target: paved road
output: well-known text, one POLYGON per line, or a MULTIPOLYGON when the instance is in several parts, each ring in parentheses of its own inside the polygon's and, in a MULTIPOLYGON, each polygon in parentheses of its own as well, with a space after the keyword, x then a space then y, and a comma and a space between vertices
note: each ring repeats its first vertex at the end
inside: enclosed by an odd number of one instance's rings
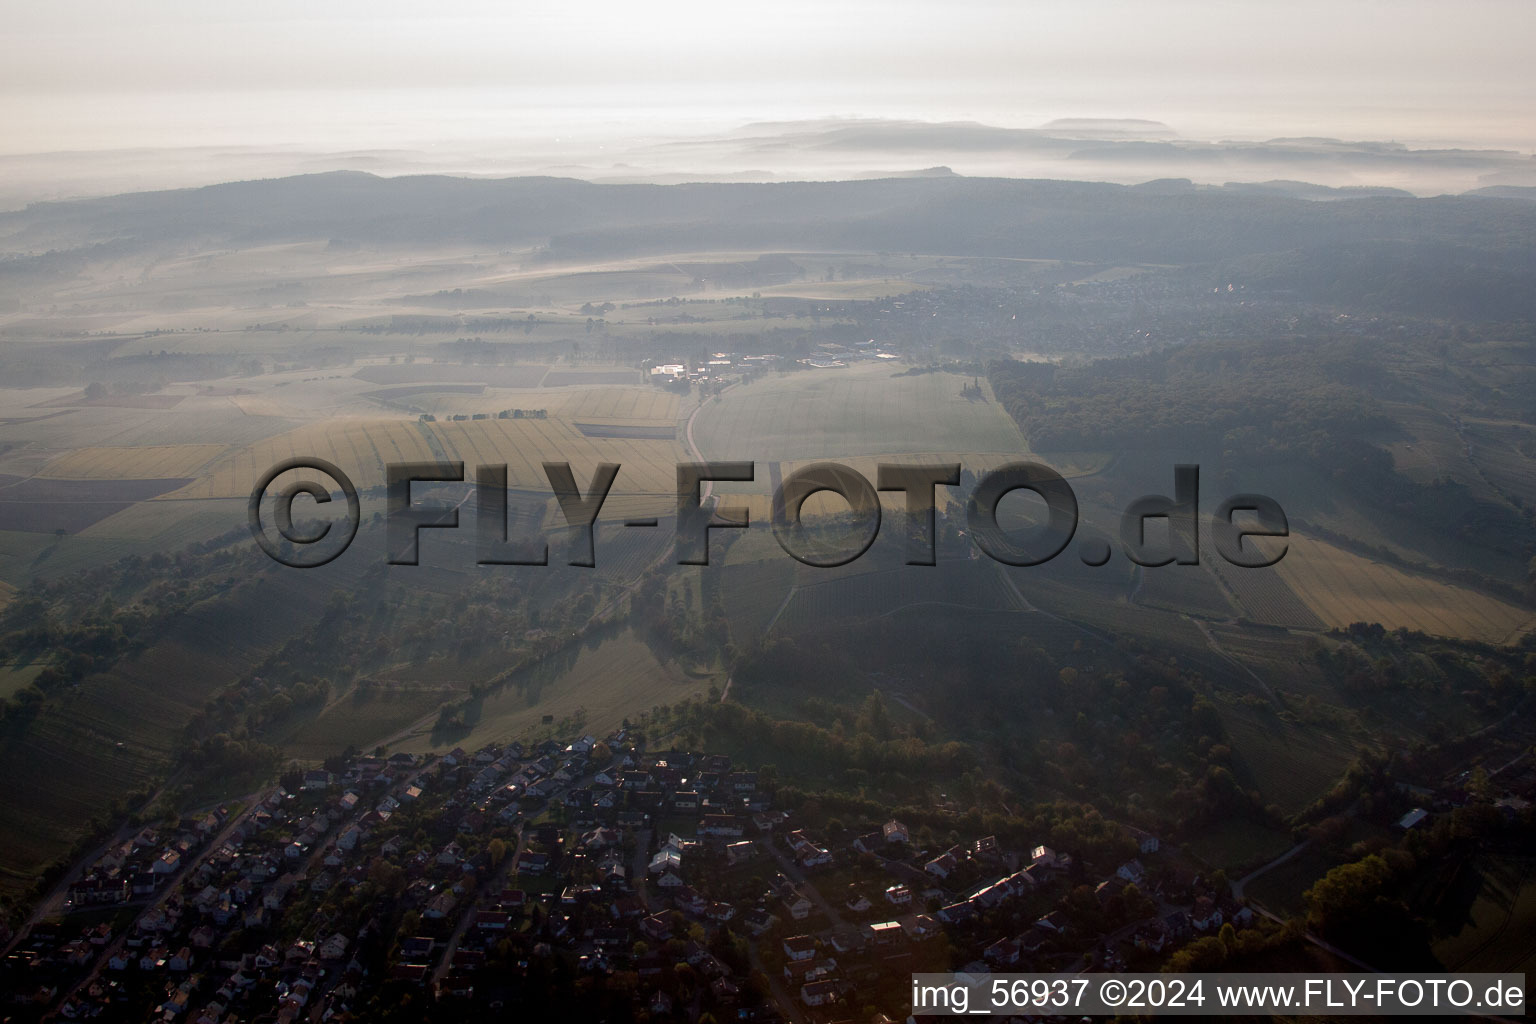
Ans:
POLYGON ((444 952, 430 979, 431 991, 435 991, 437 985, 448 973, 451 968, 453 958, 464 936, 480 907, 480 899, 483 892, 499 893, 509 875, 514 876, 526 846, 524 841, 525 823, 519 822, 513 851, 496 870, 486 884, 477 884, 476 888, 468 894, 466 905, 454 930, 445 946, 444 952))
POLYGON ((778 845, 770 835, 767 845, 784 874, 801 887, 812 900, 826 915, 837 930, 857 934, 857 932, 823 896, 815 885, 809 884, 803 871, 778 845))
POLYGON ((1268 863, 1256 869, 1240 879, 1233 881, 1230 885, 1234 897, 1238 900, 1243 900, 1245 886, 1256 878, 1294 857, 1310 845, 1311 840, 1304 840, 1268 863))
MULTIPOLYGON (((697 417, 704 407, 713 401, 718 401, 722 396, 740 385, 739 382, 730 384, 721 389, 716 395, 701 400, 691 413, 686 423, 684 432, 686 445, 695 460, 701 462, 706 461, 704 456, 694 439, 694 425, 697 417)), ((701 491, 701 503, 709 498, 713 493, 713 481, 704 481, 701 491)))
POLYGON ((635 893, 648 913, 651 907, 647 876, 649 864, 649 851, 653 830, 649 829, 640 829, 635 831, 636 847, 630 868, 630 880, 635 893))
POLYGON ((767 977, 774 1002, 783 1015, 793 1024, 805 1024, 805 1019, 795 994, 790 992, 783 979, 782 972, 776 974, 769 971, 760 954, 760 943, 752 941, 749 945, 749 960, 751 968, 767 977))

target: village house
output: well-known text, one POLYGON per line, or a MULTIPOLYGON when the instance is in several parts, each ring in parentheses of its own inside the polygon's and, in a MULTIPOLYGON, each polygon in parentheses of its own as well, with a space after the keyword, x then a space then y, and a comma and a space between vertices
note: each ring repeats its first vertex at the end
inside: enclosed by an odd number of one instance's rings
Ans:
POLYGON ((813 937, 806 935, 796 935, 782 939, 781 946, 784 955, 791 961, 807 961, 815 956, 817 949, 817 943, 813 937))
POLYGON ((796 887, 788 887, 781 897, 784 908, 793 920, 803 920, 810 916, 815 906, 814 902, 796 887))
POLYGON ((1129 884, 1139 885, 1144 881, 1145 875, 1144 867, 1138 859, 1134 859, 1119 866, 1116 872, 1116 877, 1129 884))
POLYGON ((703 818, 698 829, 700 835, 738 838, 743 835, 744 830, 740 820, 733 815, 715 814, 706 814, 703 818))
POLYGON ((1189 920, 1194 929, 1201 932, 1205 932, 1220 929, 1223 922, 1223 915, 1221 910, 1209 896, 1202 896, 1196 900, 1189 914, 1189 920))
POLYGON ((947 851, 928 861, 924 866, 923 870, 928 874, 940 879, 947 879, 960 868, 960 863, 952 854, 947 851))
POLYGON ((838 985, 832 981, 816 981, 803 986, 800 991, 800 999, 808 1006, 824 1006, 836 1000, 838 993, 838 985))

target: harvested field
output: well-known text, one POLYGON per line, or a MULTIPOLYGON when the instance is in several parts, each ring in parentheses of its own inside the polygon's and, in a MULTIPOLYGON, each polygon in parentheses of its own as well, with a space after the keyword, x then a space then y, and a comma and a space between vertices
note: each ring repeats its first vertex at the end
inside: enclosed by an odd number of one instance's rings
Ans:
POLYGON ((529 388, 537 386, 549 368, 542 365, 507 365, 481 366, 446 363, 416 362, 410 363, 365 366, 357 370, 352 376, 367 382, 385 385, 442 382, 479 383, 486 386, 506 388, 529 388))
POLYGON ((116 447, 88 447, 75 450, 52 460, 37 475, 41 478, 69 480, 168 479, 193 477, 196 472, 225 450, 226 446, 221 444, 171 445, 116 447))

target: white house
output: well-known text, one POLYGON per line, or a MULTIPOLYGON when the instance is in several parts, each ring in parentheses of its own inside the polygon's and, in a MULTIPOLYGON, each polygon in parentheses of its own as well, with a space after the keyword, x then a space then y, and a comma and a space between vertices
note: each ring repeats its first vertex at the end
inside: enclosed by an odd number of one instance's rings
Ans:
POLYGON ((650 860, 648 870, 650 874, 662 874, 680 871, 682 862, 682 856, 680 852, 667 845, 657 852, 650 860))
POLYGON ((1144 868, 1139 859, 1133 859, 1121 865, 1116 872, 1117 877, 1129 884, 1141 884, 1145 876, 1144 868))
POLYGON ((806 935, 798 935, 784 938, 781 945, 784 954, 790 961, 804 961, 812 959, 816 952, 816 941, 813 937, 806 935))

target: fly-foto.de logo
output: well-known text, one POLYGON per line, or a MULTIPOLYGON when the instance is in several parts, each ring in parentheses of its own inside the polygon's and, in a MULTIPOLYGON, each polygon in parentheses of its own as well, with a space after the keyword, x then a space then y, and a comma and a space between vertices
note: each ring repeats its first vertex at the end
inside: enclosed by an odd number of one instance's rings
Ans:
MULTIPOLYGON (((936 566, 936 516, 939 488, 960 485, 961 464, 880 463, 874 484, 856 470, 836 462, 818 462, 787 474, 772 496, 771 529, 785 553, 808 566, 835 567, 857 560, 872 546, 883 524, 879 492, 898 492, 904 497, 905 561, 910 566, 936 566), (849 508, 826 523, 807 524, 801 516, 807 500, 822 491, 839 495, 849 508)), ((277 464, 258 481, 247 504, 250 529, 263 551, 285 565, 311 569, 335 559, 354 539, 362 516, 358 490, 344 471, 320 458, 294 458, 277 464), (295 504, 303 497, 314 512, 333 501, 333 490, 340 493, 348 508, 344 522, 295 523, 295 504), (331 485, 305 479, 274 487, 279 477, 302 468, 325 475, 331 485)), ((1034 566, 1053 560, 1071 545, 1079 524, 1078 500, 1067 480, 1046 464, 1020 461, 983 473, 965 503, 965 523, 970 542, 989 558, 1013 566, 1034 566), (1017 491, 1029 491, 1045 502, 1045 520, 1026 528, 1007 529, 998 519, 1001 500, 1017 491)), ((1141 566, 1200 563, 1199 467, 1182 463, 1174 467, 1174 496, 1146 495, 1128 504, 1121 515, 1118 534, 1125 556, 1141 566), (1157 538, 1147 528, 1157 520, 1167 525, 1157 538)), ((714 483, 749 483, 757 479, 755 462, 684 462, 676 465, 675 559, 681 565, 709 565, 711 530, 749 527, 749 511, 710 491, 714 483)), ((421 530, 458 529, 464 503, 418 502, 412 487, 466 482, 464 462, 407 462, 386 465, 386 541, 391 565, 418 565, 421 530)), ((542 533, 516 537, 509 531, 507 465, 478 465, 473 490, 478 565, 548 566, 549 542, 542 533)), ((1224 498, 1211 513, 1211 538, 1219 556, 1236 567, 1259 568, 1275 564, 1287 552, 1284 543, 1262 550, 1244 538, 1287 538, 1290 528, 1278 502, 1261 494, 1241 493, 1224 498)), ((568 462, 544 462, 543 471, 571 535, 567 565, 594 567, 598 519, 622 466, 603 462, 583 487, 568 462)), ((1078 557, 1089 566, 1105 565, 1114 555, 1107 540, 1086 537, 1078 546, 1078 557)), ((656 517, 623 520, 623 528, 658 528, 656 517)))

